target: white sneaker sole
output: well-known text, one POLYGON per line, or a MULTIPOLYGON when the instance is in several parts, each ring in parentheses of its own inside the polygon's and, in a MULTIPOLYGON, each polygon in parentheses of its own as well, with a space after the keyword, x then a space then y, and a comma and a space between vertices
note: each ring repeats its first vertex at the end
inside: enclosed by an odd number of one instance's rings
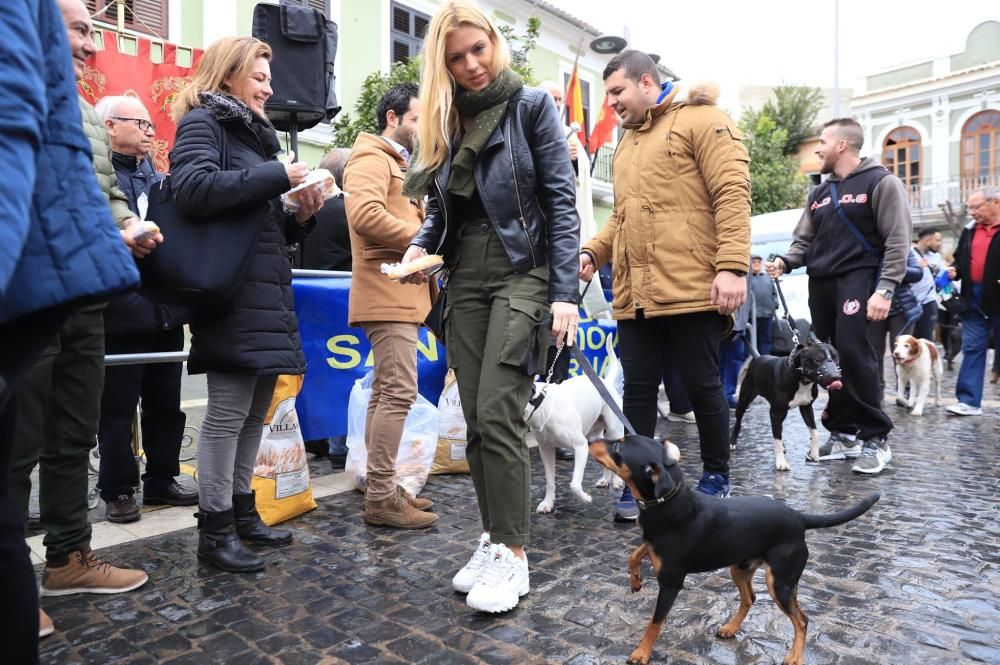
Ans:
POLYGON ((478 574, 471 584, 466 585, 456 582, 454 577, 452 581, 452 586, 455 592, 464 594, 468 594, 474 586, 476 581, 478 581, 478 574))
POLYGON ((530 590, 530 582, 526 582, 524 586, 518 590, 518 594, 512 601, 508 599, 502 599, 489 603, 475 601, 473 597, 467 597, 466 602, 469 607, 477 611, 481 612, 494 614, 507 612, 517 607, 519 603, 520 598, 528 594, 530 590))
POLYGON ((818 461, 816 462, 830 461, 854 459, 859 458, 861 451, 859 445, 857 450, 840 451, 826 455, 819 455, 816 460, 809 459, 808 461, 818 461))
POLYGON ((47 589, 43 586, 40 592, 42 596, 52 597, 70 595, 83 593, 96 594, 116 594, 129 592, 141 587, 149 580, 147 575, 140 581, 127 587, 86 587, 63 589, 53 590, 47 589))

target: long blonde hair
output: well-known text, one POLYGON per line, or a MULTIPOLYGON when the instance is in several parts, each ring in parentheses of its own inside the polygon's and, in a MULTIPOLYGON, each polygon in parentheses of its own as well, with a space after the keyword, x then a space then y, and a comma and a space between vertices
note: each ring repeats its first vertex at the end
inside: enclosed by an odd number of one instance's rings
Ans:
POLYGON ((442 166, 447 159, 450 139, 459 132, 459 117, 453 106, 455 83, 446 66, 446 42, 448 34, 463 26, 475 27, 486 32, 494 47, 494 60, 492 64, 492 74, 494 78, 510 64, 511 59, 509 47, 506 40, 489 19, 478 7, 467 0, 455 0, 444 3, 432 19, 426 33, 423 47, 422 84, 420 90, 421 116, 417 131, 418 147, 416 168, 436 170, 442 166))
POLYGON ((269 45, 253 37, 224 37, 212 43, 205 51, 192 80, 177 96, 172 106, 171 117, 176 122, 189 111, 201 104, 197 93, 206 92, 230 92, 226 81, 232 77, 239 78, 249 76, 256 59, 262 57, 269 61, 272 57, 272 51, 269 45))

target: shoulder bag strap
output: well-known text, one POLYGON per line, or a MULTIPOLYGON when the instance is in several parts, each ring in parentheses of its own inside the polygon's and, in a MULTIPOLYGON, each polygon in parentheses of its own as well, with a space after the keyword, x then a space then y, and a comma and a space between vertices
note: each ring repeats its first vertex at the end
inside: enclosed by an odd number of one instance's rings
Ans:
POLYGON ((838 217, 867 252, 881 265, 883 258, 875 249, 858 228, 850 219, 840 204, 840 199, 837 188, 836 182, 830 181, 831 191, 835 210, 838 217))

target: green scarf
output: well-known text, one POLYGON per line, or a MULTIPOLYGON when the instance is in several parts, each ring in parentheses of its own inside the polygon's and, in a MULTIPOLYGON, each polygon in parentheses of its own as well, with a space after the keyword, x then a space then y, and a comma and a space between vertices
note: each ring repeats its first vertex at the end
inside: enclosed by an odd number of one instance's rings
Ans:
MULTIPOLYGON (((473 124, 464 134, 452 160, 448 190, 452 194, 471 199, 475 189, 474 167, 478 154, 500 123, 506 111, 510 97, 524 86, 520 76, 510 68, 505 68, 484 90, 471 92, 458 88, 452 104, 461 116, 474 116, 473 124)), ((402 193, 411 198, 421 198, 428 192, 436 172, 420 168, 410 168, 407 172, 402 193)), ((418 163, 419 145, 414 153, 413 163, 418 163)))

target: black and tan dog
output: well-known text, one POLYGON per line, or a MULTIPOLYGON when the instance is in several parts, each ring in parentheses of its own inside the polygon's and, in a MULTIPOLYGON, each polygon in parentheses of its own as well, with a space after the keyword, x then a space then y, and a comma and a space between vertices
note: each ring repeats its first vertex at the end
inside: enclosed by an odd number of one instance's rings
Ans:
POLYGON ((837 350, 830 344, 810 341, 805 346, 797 348, 787 357, 764 355, 752 359, 741 375, 739 395, 731 437, 731 448, 735 450, 744 414, 757 395, 765 397, 770 406, 770 419, 774 443, 775 469, 779 471, 788 471, 790 467, 786 458, 783 436, 783 424, 790 409, 797 406, 810 434, 810 445, 806 460, 820 462, 819 438, 812 406, 818 395, 817 385, 827 390, 842 389, 842 378, 837 350))
POLYGON ((628 559, 632 591, 641 589, 640 561, 648 556, 656 573, 659 589, 653 616, 640 643, 630 656, 628 663, 647 665, 665 619, 688 574, 728 567, 740 594, 740 605, 734 616, 716 632, 718 637, 734 638, 755 599, 751 581, 757 568, 765 564, 767 589, 783 612, 791 619, 794 629, 793 646, 784 661, 785 665, 803 665, 807 620, 797 601, 797 586, 808 557, 805 530, 839 525, 863 515, 880 497, 875 493, 849 509, 827 515, 803 514, 773 499, 758 497, 716 498, 692 491, 686 484, 679 464, 679 450, 671 443, 633 435, 611 449, 603 442, 592 443, 589 450, 596 460, 622 477, 640 504, 639 522, 644 542, 628 559))

